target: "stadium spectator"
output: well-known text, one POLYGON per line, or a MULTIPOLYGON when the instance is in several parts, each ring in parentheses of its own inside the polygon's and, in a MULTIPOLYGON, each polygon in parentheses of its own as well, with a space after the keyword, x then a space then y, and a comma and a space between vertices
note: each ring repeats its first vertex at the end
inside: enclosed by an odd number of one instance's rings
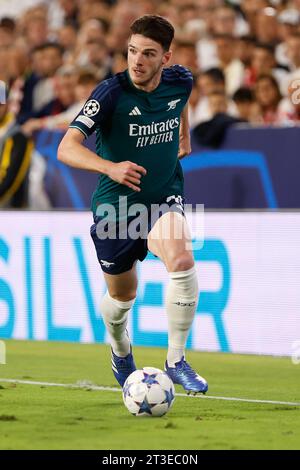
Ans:
MULTIPOLYGON (((175 25, 178 21, 177 33, 176 35, 177 41, 184 41, 193 43, 195 47, 198 40, 200 40, 205 32, 206 28, 205 22, 198 17, 198 7, 196 3, 189 2, 179 5, 178 11, 173 5, 173 12, 174 12, 172 20, 175 25)), ((165 8, 159 8, 161 16, 166 16, 170 17, 170 6, 165 3, 165 8)))
POLYGON ((79 6, 77 0, 51 0, 49 3, 48 13, 48 17, 49 25, 52 30, 55 30, 59 33, 61 29, 67 24, 73 26, 76 30, 78 27, 78 20, 79 6))
POLYGON ((275 57, 277 62, 281 64, 285 65, 290 68, 294 66, 293 65, 288 55, 288 46, 287 42, 289 38, 293 36, 297 32, 300 22, 300 12, 295 9, 284 9, 278 16, 278 21, 279 25, 278 30, 278 35, 281 42, 276 47, 275 57))
POLYGON ((270 6, 269 1, 267 0, 242 0, 241 3, 241 10, 244 16, 247 20, 249 26, 250 34, 256 35, 256 28, 257 14, 259 11, 263 11, 266 8, 270 6))
POLYGON ((259 109, 257 104, 255 100, 254 94, 252 90, 246 87, 242 87, 237 90, 234 94, 232 98, 236 106, 237 112, 237 117, 244 121, 251 123, 259 122, 259 109))
POLYGON ((57 93, 56 106, 60 105, 64 108, 59 113, 47 114, 42 117, 30 120, 23 125, 22 129, 26 135, 30 135, 35 131, 42 129, 66 129, 71 121, 76 117, 98 82, 97 76, 88 70, 79 72, 78 78, 76 74, 63 71, 61 73, 59 85, 57 89, 57 93))
POLYGON ((9 109, 13 114, 18 123, 22 124, 24 122, 32 116, 34 111, 33 97, 34 89, 40 78, 40 71, 41 57, 42 53, 40 51, 34 52, 29 56, 28 56, 24 47, 17 47, 11 48, 9 52, 10 58, 15 58, 15 61, 10 60, 10 65, 7 69, 10 73, 10 78, 9 80, 11 84, 9 96, 9 109))
POLYGON ((36 48, 36 51, 41 51, 40 66, 40 78, 34 88, 33 97, 33 110, 38 111, 54 98, 54 78, 57 71, 63 64, 63 54, 64 52, 62 46, 57 43, 44 43, 36 48))
MULTIPOLYGON (((82 1, 78 3, 79 12, 78 13, 78 22, 80 26, 87 21, 93 19, 101 19, 110 23, 112 19, 112 12, 108 3, 104 1, 92 0, 85 0, 87 1, 82 1)), ((117 4, 116 6, 118 6, 118 2, 117 4)))
POLYGON ((54 82, 54 91, 55 95, 53 99, 38 111, 34 113, 31 119, 27 120, 25 124, 22 127, 24 133, 31 135, 33 131, 37 130, 45 126, 46 119, 59 114, 65 111, 75 103, 75 88, 77 80, 77 69, 73 66, 63 66, 57 72, 54 82))
MULTIPOLYGON (((18 123, 22 124, 29 119, 35 116, 37 112, 53 100, 55 93, 54 89, 55 77, 55 73, 62 64, 63 50, 61 46, 55 43, 46 43, 34 49, 31 54, 31 65, 27 62, 24 67, 20 69, 22 63, 20 59, 17 66, 19 69, 18 76, 12 76, 13 81, 9 97, 9 102, 10 110, 15 116, 18 123)), ((11 50, 12 54, 21 53, 25 51, 11 50)))
POLYGON ((200 92, 202 96, 208 96, 212 91, 216 90, 225 91, 225 77, 223 71, 219 68, 211 68, 201 73, 198 78, 200 92))
POLYGON ((111 59, 108 48, 104 40, 92 40, 87 41, 86 48, 86 53, 87 63, 84 65, 94 67, 97 71, 99 81, 109 78, 112 75, 111 70, 111 59))
POLYGON ((16 25, 14 20, 10 18, 6 17, 5 17, 0 20, 0 47, 8 47, 13 45, 15 40, 15 29, 16 25))
POLYGON ((225 77, 225 85, 226 91, 228 95, 232 95, 242 84, 244 79, 244 67, 241 61, 236 58, 235 51, 236 39, 231 35, 225 34, 220 35, 216 35, 214 39, 216 47, 218 60, 219 60, 219 67, 223 70, 225 77))
POLYGON ((5 17, 3 16, 8 16, 14 19, 19 20, 22 15, 30 9, 45 2, 45 0, 21 0, 23 1, 17 0, 1 0, 0 5, 0 18, 5 17))
POLYGON ((27 52, 26 54, 26 49, 22 46, 17 45, 13 45, 8 48, 8 54, 9 52, 7 67, 9 75, 9 82, 11 83, 19 77, 23 76, 27 73, 29 66, 29 60, 27 52))
POLYGON ((255 19, 255 34, 258 42, 265 43, 275 47, 279 41, 278 33, 279 27, 278 29, 277 13, 275 8, 267 7, 261 10, 258 10, 255 19))
POLYGON ((57 34, 57 38, 58 42, 64 49, 64 55, 63 57, 64 63, 71 62, 74 55, 77 41, 77 31, 73 24, 69 23, 66 23, 58 30, 57 34))
POLYGON ((217 91, 213 91, 207 96, 209 109, 211 117, 210 119, 197 125, 193 130, 193 134, 200 145, 217 148, 221 145, 225 137, 227 131, 229 127, 241 121, 241 119, 232 116, 228 114, 229 102, 225 93, 219 90, 217 91))
POLYGON ((299 11, 300 11, 300 1, 298 0, 291 0, 291 6, 295 8, 299 11))
POLYGON ((236 37, 245 34, 249 33, 249 27, 247 23, 243 18, 242 15, 238 15, 236 11, 232 6, 226 4, 218 7, 215 11, 214 16, 214 20, 212 24, 213 33, 218 35, 230 35, 232 34, 236 37))
POLYGON ((9 83, 10 80, 8 67, 7 66, 9 62, 9 50, 5 46, 1 46, 3 47, 0 47, 0 80, 6 82, 4 83, 9 83))
POLYGON ((194 43, 183 41, 178 41, 174 43, 173 53, 173 57, 172 62, 175 64, 180 64, 190 69, 193 74, 197 74, 198 70, 199 70, 198 63, 197 55, 194 43))
POLYGON ((196 110, 200 100, 200 93, 198 81, 198 75, 194 75, 193 80, 193 86, 191 94, 190 93, 189 104, 188 109, 189 123, 191 130, 198 123, 197 118, 196 110))
POLYGON ((82 24, 78 32, 78 37, 76 47, 74 53, 73 62, 80 66, 86 66, 88 62, 87 48, 87 44, 91 41, 96 41, 103 42, 105 39, 105 30, 102 22, 96 19, 91 19, 82 24))
POLYGON ((49 33, 47 17, 47 13, 46 9, 42 7, 39 7, 34 9, 27 11, 21 21, 24 37, 24 41, 29 51, 46 43, 49 39, 49 33))
POLYGON ((262 123, 270 125, 271 124, 278 124, 279 120, 279 109, 278 107, 282 97, 280 91, 278 84, 276 80, 273 76, 269 75, 263 75, 258 77, 255 88, 255 94, 257 102, 259 107, 260 113, 260 118, 262 123))
POLYGON ((285 126, 289 126, 297 124, 299 125, 300 121, 300 78, 291 83, 288 89, 288 96, 282 99, 280 103, 278 108, 279 120, 279 124, 285 126))
POLYGON ((211 68, 206 71, 199 74, 196 80, 196 86, 194 83, 194 87, 197 91, 198 101, 190 110, 190 125, 192 128, 201 122, 211 119, 211 114, 208 102, 208 95, 214 91, 218 91, 225 92, 225 78, 224 74, 222 70, 218 68, 211 68))
MULTIPOLYGON (((210 120, 213 117, 211 108, 209 104, 208 96, 214 93, 219 93, 223 94, 226 92, 225 87, 225 78, 224 74, 222 70, 218 68, 212 68, 208 70, 199 74, 196 80, 197 86, 198 103, 190 110, 190 122, 191 128, 202 122, 210 120)), ((230 99, 228 102, 228 113, 234 116, 236 113, 236 109, 234 104, 230 99)))
POLYGON ((26 207, 28 202, 28 174, 33 146, 31 141, 21 132, 19 127, 15 122, 13 114, 9 112, 8 105, 0 102, 0 207, 10 207, 17 208, 26 207))
POLYGON ((120 52, 115 52, 112 58, 111 71, 113 75, 120 72, 124 71, 127 67, 127 55, 124 51, 124 53, 120 52))
POLYGON ((251 65, 246 72, 244 82, 246 86, 252 87, 255 85, 257 78, 262 75, 273 75, 280 87, 282 93, 286 94, 287 90, 286 83, 288 73, 287 69, 277 64, 276 63, 274 51, 274 47, 268 44, 262 43, 257 43, 254 48, 252 58, 251 65))
POLYGON ((219 91, 213 90, 208 96, 208 104, 210 112, 213 118, 217 114, 221 113, 226 114, 228 110, 228 101, 225 93, 221 91, 219 91))
MULTIPOLYGON (((9 114, 13 113, 18 123, 22 124, 33 118, 49 117, 66 112, 72 104, 62 103, 63 87, 58 91, 62 79, 60 75, 61 67, 66 65, 81 69, 87 67, 101 80, 126 68, 126 55, 129 24, 137 17, 145 13, 158 13, 169 19, 175 27, 177 47, 174 47, 173 63, 177 62, 190 68, 195 79, 189 112, 191 127, 213 118, 208 96, 215 93, 212 100, 219 101, 225 90, 228 102, 227 114, 253 122, 289 124, 299 122, 298 105, 291 101, 292 83, 300 77, 300 0, 273 1, 265 0, 244 0, 236 1, 214 0, 131 0, 22 0, 1 0, 0 5, 0 80, 4 80, 10 87, 8 107, 9 114), (278 97, 276 84, 284 98, 276 111, 278 97), (251 91, 247 91, 245 87, 253 90, 254 100, 251 105, 251 91), (257 108, 262 116, 257 119, 257 108), (259 105, 254 101, 257 94, 259 105), (270 83, 270 74, 275 80, 270 83), (269 77, 262 80, 261 75, 269 77)), ((75 86, 69 91, 74 100, 75 86)), ((26 126, 34 126, 33 121, 26 126)))
POLYGON ((207 0, 203 0, 204 4, 203 7, 199 6, 199 13, 200 19, 204 22, 205 28, 202 37, 197 41, 196 47, 198 58, 198 62, 203 70, 206 70, 213 67, 217 67, 219 63, 217 55, 216 46, 212 38, 213 34, 213 14, 215 10, 213 3, 208 0, 207 5, 205 4, 207 0))
POLYGON ((290 62, 290 67, 292 72, 296 71, 296 70, 300 69, 300 33, 293 33, 292 35, 288 37, 286 42, 287 48, 287 56, 290 62))
POLYGON ((245 81, 250 68, 256 42, 255 37, 250 35, 244 35, 246 36, 241 36, 236 42, 236 57, 241 61, 244 66, 245 72, 245 81))
POLYGON ((261 43, 256 43, 253 49, 250 63, 245 73, 245 78, 244 82, 247 87, 252 87, 256 84, 257 77, 263 74, 272 74, 273 67, 275 66, 275 62, 274 51, 273 47, 267 44, 261 43))
POLYGON ((289 37, 286 42, 287 48, 287 57, 289 58, 290 62, 291 73, 286 76, 285 85, 288 90, 292 82, 300 77, 300 48, 299 50, 300 44, 300 33, 295 33, 289 37))
POLYGON ((106 37, 108 47, 113 51, 123 52, 127 48, 128 34, 129 29, 130 25, 139 14, 141 10, 139 7, 139 3, 134 4, 130 2, 118 2, 114 8, 113 13, 110 24, 108 33, 106 37))
POLYGON ((219 0, 198 0, 197 4, 198 6, 198 11, 199 17, 207 24, 207 28, 211 33, 211 29, 213 21, 216 8, 225 3, 219 0))
POLYGON ((178 10, 178 19, 180 23, 180 26, 183 27, 185 23, 189 21, 194 19, 197 15, 197 6, 195 2, 190 1, 180 4, 178 10))

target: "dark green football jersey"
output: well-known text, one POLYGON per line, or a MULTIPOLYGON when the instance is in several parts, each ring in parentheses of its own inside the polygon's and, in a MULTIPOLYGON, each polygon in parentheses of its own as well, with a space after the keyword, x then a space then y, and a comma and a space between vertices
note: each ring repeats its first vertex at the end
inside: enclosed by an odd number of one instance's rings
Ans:
POLYGON ((184 181, 182 169, 178 158, 180 115, 190 95, 192 87, 192 74, 182 66, 176 65, 169 68, 163 69, 160 83, 156 89, 151 92, 142 91, 134 86, 127 71, 118 74, 97 86, 79 114, 69 126, 78 129, 87 137, 96 131, 96 153, 103 158, 118 163, 124 161, 130 161, 142 166, 147 170, 147 175, 141 177, 141 191, 137 192, 125 186, 114 181, 105 175, 100 175, 98 184, 92 199, 92 209, 95 215, 99 205, 108 203, 114 205, 118 214, 119 206, 119 199, 122 195, 127 197, 127 206, 138 203, 148 206, 154 203, 159 203, 166 197, 172 195, 183 195, 183 189, 184 181))

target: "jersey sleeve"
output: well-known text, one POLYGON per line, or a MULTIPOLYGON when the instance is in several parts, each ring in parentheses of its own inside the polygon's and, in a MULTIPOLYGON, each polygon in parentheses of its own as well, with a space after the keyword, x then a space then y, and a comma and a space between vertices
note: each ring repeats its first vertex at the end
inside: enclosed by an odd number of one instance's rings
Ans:
POLYGON ((165 70, 164 79, 171 84, 182 86, 186 91, 188 97, 190 96, 193 86, 193 76, 189 69, 186 68, 180 65, 174 65, 165 70))
POLYGON ((109 119, 113 111, 114 105, 114 97, 112 93, 112 89, 116 89, 112 85, 110 80, 105 80, 96 87, 76 117, 71 123, 69 127, 71 128, 75 128, 81 131, 87 139, 94 132, 97 127, 101 127, 102 123, 109 119))

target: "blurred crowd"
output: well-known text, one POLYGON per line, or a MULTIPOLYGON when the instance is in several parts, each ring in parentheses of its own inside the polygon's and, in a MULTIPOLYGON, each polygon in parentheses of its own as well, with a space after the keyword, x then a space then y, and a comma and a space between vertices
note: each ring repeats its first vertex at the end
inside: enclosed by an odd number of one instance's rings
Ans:
POLYGON ((12 123, 17 124, 24 135, 29 138, 39 129, 66 129, 98 82, 126 69, 126 55, 129 27, 133 20, 144 14, 159 14, 170 20, 176 31, 172 61, 187 67, 193 72, 194 85, 190 101, 189 112, 191 128, 195 128, 220 114, 254 125, 296 125, 300 119, 300 0, 68 0, 1 0, 0 5, 0 80, 7 84, 7 104, 0 106, 0 140, 12 123))
POLYGON ((173 45, 173 62, 186 66, 194 73, 194 87, 190 107, 190 119, 192 127, 207 120, 218 110, 255 124, 275 124, 284 125, 299 121, 300 113, 297 97, 297 80, 300 76, 300 0, 136 0, 23 0, 3 0, 0 4, 0 79, 9 85, 8 108, 28 134, 40 128, 64 128, 98 82, 126 68, 126 46, 130 24, 138 16, 155 13, 166 16, 176 28, 176 38, 173 45))

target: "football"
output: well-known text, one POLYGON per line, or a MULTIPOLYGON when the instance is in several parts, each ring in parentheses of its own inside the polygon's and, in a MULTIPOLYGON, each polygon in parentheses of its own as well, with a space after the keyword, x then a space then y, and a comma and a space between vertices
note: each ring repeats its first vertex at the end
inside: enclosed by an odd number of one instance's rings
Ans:
POLYGON ((143 367, 145 368, 133 372, 127 379, 123 387, 123 400, 125 405, 129 412, 136 416, 140 416, 159 417, 164 415, 169 411, 175 400, 175 390, 173 382, 166 373, 159 369, 150 367, 143 367))

